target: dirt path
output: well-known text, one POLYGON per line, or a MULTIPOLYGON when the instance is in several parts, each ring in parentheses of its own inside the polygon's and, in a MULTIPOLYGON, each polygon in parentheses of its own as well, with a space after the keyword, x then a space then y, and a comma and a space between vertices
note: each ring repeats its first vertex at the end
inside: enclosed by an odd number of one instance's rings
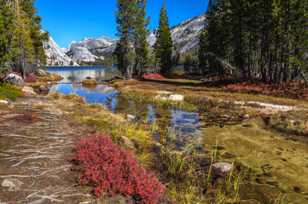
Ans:
POLYGON ((75 175, 71 171, 72 167, 69 160, 72 155, 72 150, 74 143, 74 138, 82 134, 82 130, 70 127, 63 114, 56 106, 44 98, 33 98, 31 99, 24 99, 15 103, 12 109, 5 108, 0 108, 0 203, 14 203, 40 204, 57 203, 84 203, 95 203, 92 197, 76 185, 76 180, 75 175))

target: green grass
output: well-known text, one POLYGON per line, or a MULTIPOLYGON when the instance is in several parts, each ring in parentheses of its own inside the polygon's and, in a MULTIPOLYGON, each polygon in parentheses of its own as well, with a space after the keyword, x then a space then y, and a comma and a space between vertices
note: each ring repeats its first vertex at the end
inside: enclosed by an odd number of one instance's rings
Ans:
POLYGON ((11 85, 5 84, 0 84, 0 99, 9 99, 15 101, 17 98, 18 97, 22 96, 22 91, 18 88, 11 85))

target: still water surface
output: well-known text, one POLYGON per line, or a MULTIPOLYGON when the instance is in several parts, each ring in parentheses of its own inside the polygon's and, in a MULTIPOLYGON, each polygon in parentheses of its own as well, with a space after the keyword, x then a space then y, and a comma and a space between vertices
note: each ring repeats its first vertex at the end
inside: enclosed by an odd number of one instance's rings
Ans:
POLYGON ((173 108, 168 110, 156 108, 154 104, 141 104, 135 101, 122 97, 119 91, 107 85, 102 84, 92 88, 83 87, 80 82, 87 78, 93 78, 100 82, 106 81, 112 79, 118 72, 114 69, 96 66, 98 67, 51 67, 47 70, 52 73, 56 73, 60 75, 64 78, 61 82, 53 86, 50 93, 75 94, 84 98, 87 103, 94 104, 101 104, 112 112, 132 115, 136 117, 136 122, 140 121, 150 123, 148 124, 158 123, 164 120, 163 125, 172 134, 177 138, 175 139, 178 147, 185 146, 186 141, 187 139, 201 135, 200 126, 200 118, 198 113, 189 112, 173 108))

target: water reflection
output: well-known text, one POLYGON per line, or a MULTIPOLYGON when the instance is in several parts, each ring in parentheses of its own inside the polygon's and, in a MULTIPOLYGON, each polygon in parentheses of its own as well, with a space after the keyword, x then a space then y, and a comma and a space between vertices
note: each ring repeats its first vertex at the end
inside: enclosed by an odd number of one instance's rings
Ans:
POLYGON ((177 147, 181 147, 188 143, 188 141, 195 140, 195 137, 201 135, 200 126, 200 118, 198 113, 188 112, 176 109, 165 109, 157 107, 153 104, 146 104, 142 103, 122 97, 116 89, 106 85, 98 85, 97 87, 91 88, 83 87, 80 83, 76 83, 88 77, 94 78, 98 81, 105 80, 114 76, 114 72, 109 69, 107 69, 100 67, 61 67, 56 68, 50 68, 49 71, 60 75, 65 78, 61 83, 53 86, 50 92, 55 93, 55 92, 65 94, 75 94, 84 98, 87 103, 94 104, 101 104, 114 113, 129 114, 135 116, 137 122, 145 122, 151 124, 155 123, 159 124, 159 128, 169 129, 169 132, 177 137, 174 142, 177 147))
POLYGON ((64 83, 79 82, 87 78, 97 79, 95 80, 100 81, 108 80, 115 76, 117 73, 116 69, 111 68, 107 68, 100 66, 85 66, 83 67, 49 67, 48 70, 51 73, 56 73, 60 75, 64 78, 61 82, 64 83))
POLYGON ((110 110, 114 112, 115 112, 117 105, 117 101, 118 91, 108 86, 102 85, 98 85, 97 87, 93 88, 88 88, 84 87, 80 84, 59 84, 54 86, 53 86, 51 90, 49 91, 52 93, 61 93, 66 95, 71 94, 75 94, 80 96, 84 98, 87 103, 94 104, 101 104, 108 108, 110 110))

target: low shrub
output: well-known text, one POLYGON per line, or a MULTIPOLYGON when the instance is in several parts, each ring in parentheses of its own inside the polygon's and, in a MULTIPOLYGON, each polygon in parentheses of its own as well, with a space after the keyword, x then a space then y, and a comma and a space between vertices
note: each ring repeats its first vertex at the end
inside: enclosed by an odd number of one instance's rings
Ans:
POLYGON ((154 79, 158 80, 156 79, 161 80, 167 79, 161 75, 157 73, 153 73, 151 74, 144 74, 143 77, 145 79, 153 79, 156 80, 154 79))
POLYGON ((25 82, 30 83, 35 83, 37 80, 37 78, 35 74, 32 73, 30 74, 25 78, 25 82))
POLYGON ((121 194, 125 196, 132 197, 136 202, 147 204, 155 204, 159 202, 165 192, 165 188, 153 174, 148 172, 142 167, 137 162, 133 155, 131 153, 115 144, 108 136, 102 135, 94 135, 82 140, 77 144, 76 151, 75 161, 83 167, 83 175, 80 181, 94 186, 94 194, 98 197, 104 194, 109 196, 113 196, 117 194, 121 194))

